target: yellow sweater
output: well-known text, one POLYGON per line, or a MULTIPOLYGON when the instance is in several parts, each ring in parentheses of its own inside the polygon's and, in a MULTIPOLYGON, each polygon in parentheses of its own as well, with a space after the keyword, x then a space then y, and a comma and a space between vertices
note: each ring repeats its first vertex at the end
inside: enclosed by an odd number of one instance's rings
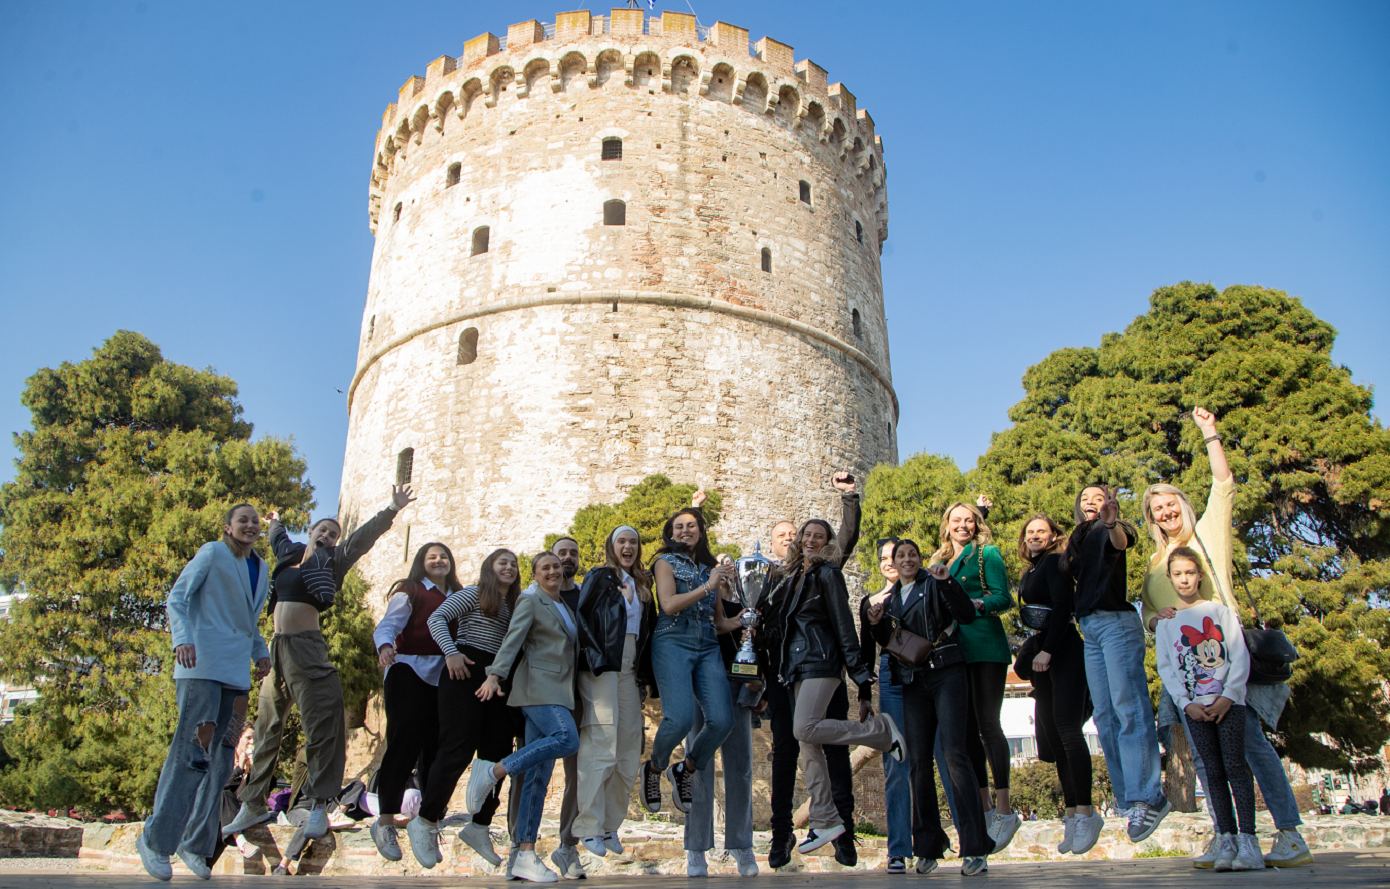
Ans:
MULTIPOLYGON (((1215 599, 1238 615, 1242 613, 1233 595, 1232 582, 1232 519, 1236 486, 1233 478, 1223 482, 1213 482, 1205 510, 1196 523, 1195 537, 1186 543, 1201 556, 1204 549, 1207 558, 1203 558, 1203 578, 1200 589, 1202 599, 1209 601, 1215 599)), ((1152 620, 1162 608, 1178 606, 1179 598, 1167 576, 1167 555, 1178 543, 1170 542, 1163 559, 1149 565, 1141 594, 1144 627, 1148 628, 1152 620)))

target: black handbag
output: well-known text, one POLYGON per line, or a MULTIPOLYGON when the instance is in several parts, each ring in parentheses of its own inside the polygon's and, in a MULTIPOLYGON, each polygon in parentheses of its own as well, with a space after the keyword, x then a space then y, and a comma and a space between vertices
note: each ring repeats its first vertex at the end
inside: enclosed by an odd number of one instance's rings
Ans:
POLYGON ((1020 606, 1020 621, 1028 628, 1038 631, 1047 629, 1052 610, 1049 606, 1025 604, 1020 606))
MULTIPOLYGON (((1247 683, 1254 685, 1273 685, 1287 682, 1292 677, 1292 662, 1299 659, 1300 655, 1296 648, 1281 629, 1266 628, 1243 576, 1240 580, 1257 623, 1257 627, 1242 629, 1251 662, 1247 683)), ((1212 583, 1220 590, 1211 559, 1201 538, 1193 534, 1213 574, 1212 583)))

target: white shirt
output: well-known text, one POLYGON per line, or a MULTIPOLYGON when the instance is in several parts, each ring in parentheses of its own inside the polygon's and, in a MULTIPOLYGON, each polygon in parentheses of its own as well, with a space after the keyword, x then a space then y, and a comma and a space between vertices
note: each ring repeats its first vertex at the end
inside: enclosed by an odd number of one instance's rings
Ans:
MULTIPOLYGON (((373 632, 374 647, 379 651, 382 645, 395 645, 395 640, 405 628, 412 614, 409 596, 402 592, 393 595, 389 602, 385 613, 373 632)), ((403 664, 411 668, 427 684, 437 687, 444 664, 444 656, 397 654, 393 666, 403 664)), ((426 589, 436 589, 435 585, 428 579, 421 581, 426 589)))
POLYGON ((625 633, 629 635, 640 635, 642 604, 636 593, 635 581, 628 573, 619 570, 623 588, 623 594, 626 607, 626 626, 625 633))
POLYGON ((900 589, 900 604, 905 607, 916 585, 916 580, 903 584, 900 589))

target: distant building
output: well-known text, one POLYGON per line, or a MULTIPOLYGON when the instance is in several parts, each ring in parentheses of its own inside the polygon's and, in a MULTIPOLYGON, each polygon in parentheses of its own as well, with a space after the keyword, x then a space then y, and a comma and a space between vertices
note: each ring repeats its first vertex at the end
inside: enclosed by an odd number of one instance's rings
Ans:
MULTIPOLYGON (((1033 689, 1031 683, 1020 678, 1011 670, 1007 673, 1005 696, 1001 709, 1001 724, 1009 743, 1011 756, 1016 763, 1037 760, 1037 746, 1035 720, 1035 702, 1029 695, 1033 689)), ((1093 721, 1088 719, 1082 729, 1091 755, 1102 755, 1097 729, 1093 721)))
MULTIPOLYGON (((13 721, 16 707, 30 703, 39 697, 35 686, 11 684, 0 677, 0 725, 13 721)), ((21 596, 12 594, 0 595, 0 617, 6 620, 10 619, 10 612, 21 596)))

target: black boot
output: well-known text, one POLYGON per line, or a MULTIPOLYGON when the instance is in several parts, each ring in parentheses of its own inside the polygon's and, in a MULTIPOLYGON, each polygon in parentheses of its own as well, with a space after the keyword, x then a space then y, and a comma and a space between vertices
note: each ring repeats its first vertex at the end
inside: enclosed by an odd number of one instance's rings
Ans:
POLYGON ((774 831, 768 854, 768 864, 770 868, 776 869, 787 865, 791 859, 791 854, 795 844, 795 836, 792 832, 774 831))
POLYGON ((834 849, 834 859, 843 866, 848 867, 856 866, 858 859, 854 834, 848 830, 832 841, 834 849))

